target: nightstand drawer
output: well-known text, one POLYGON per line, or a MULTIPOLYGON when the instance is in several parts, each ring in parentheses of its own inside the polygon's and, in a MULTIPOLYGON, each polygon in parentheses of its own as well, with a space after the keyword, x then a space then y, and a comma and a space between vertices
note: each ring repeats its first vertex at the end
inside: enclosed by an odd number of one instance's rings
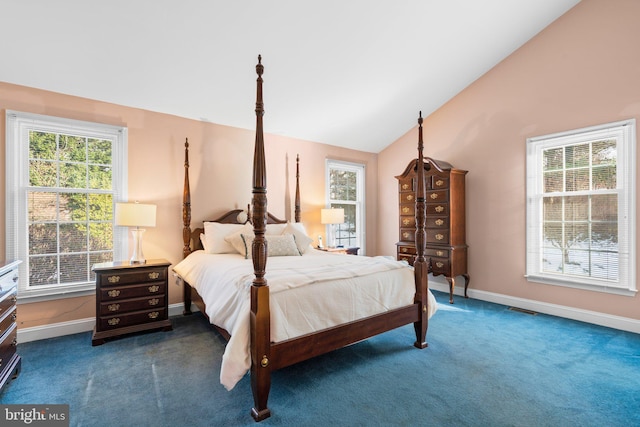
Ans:
POLYGON ((129 326, 155 322, 167 319, 167 312, 164 306, 156 309, 134 312, 119 315, 109 316, 99 316, 99 325, 101 330, 105 330, 121 328, 129 326))
POLYGON ((1 296, 0 297, 0 318, 9 310, 13 308, 17 301, 17 292, 15 287, 12 292, 8 292, 1 296))
POLYGON ((4 370, 13 356, 15 355, 17 346, 17 327, 14 323, 5 333, 1 335, 0 348, 0 371, 4 370))
POLYGON ((152 282, 148 283, 125 286, 121 286, 110 288, 107 287, 99 289, 101 301, 105 301, 141 297, 163 295, 166 290, 166 285, 162 282, 152 282))
POLYGON ((165 306, 165 295, 158 295, 158 296, 115 301, 109 302, 104 302, 100 304, 100 315, 105 316, 140 310, 151 309, 165 306))
POLYGON ((15 307, 13 309, 3 314, 5 315, 0 316, 0 336, 6 333, 16 322, 17 314, 15 307))
POLYGON ((162 281, 166 280, 167 268, 156 268, 154 269, 145 269, 142 271, 137 271, 134 269, 131 271, 124 271, 105 274, 100 275, 100 281, 99 285, 104 287, 113 286, 118 286, 126 284, 135 283, 154 281, 162 281))
POLYGON ((18 279, 18 274, 17 270, 13 270, 6 273, 0 276, 0 299, 5 294, 11 291, 17 287, 18 279))

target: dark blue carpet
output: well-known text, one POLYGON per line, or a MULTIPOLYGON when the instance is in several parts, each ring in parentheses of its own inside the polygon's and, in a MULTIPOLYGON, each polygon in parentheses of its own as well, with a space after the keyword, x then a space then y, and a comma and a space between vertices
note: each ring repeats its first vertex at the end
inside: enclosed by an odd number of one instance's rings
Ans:
MULTIPOLYGON (((640 426, 640 335, 539 314, 533 315, 510 311, 505 306, 458 297, 454 306, 449 305, 445 294, 433 292, 440 303, 440 310, 431 320, 428 335, 429 348, 420 351, 411 345, 415 339, 411 325, 274 373, 269 404, 273 416, 258 425, 316 426, 320 425, 351 426, 640 426)), ((224 342, 200 315, 173 318, 174 331, 137 334, 92 348, 90 332, 18 345, 23 361, 23 371, 0 396, 1 403, 42 404, 70 404, 71 426, 220 426, 255 425, 249 414, 252 403, 249 377, 244 379, 229 393, 217 381, 224 342)))

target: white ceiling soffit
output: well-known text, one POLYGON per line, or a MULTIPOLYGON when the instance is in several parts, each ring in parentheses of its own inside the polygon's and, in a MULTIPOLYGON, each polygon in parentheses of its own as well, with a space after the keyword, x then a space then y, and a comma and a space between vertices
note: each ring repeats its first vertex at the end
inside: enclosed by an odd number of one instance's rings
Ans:
POLYGON ((251 130, 255 127, 255 67, 258 54, 262 54, 264 67, 265 132, 377 153, 415 126, 419 110, 426 117, 572 7, 578 0, 378 0, 332 0, 316 1, 292 0, 256 0, 234 1, 210 0, 121 0, 99 1, 73 0, 3 0, 0 34, 2 45, 1 81, 251 130))

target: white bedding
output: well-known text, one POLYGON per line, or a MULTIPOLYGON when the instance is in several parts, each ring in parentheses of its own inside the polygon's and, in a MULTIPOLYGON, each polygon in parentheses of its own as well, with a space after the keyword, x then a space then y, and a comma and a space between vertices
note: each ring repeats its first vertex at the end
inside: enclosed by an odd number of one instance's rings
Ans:
MULTIPOLYGON (((411 304, 415 293, 413 269, 406 264, 384 257, 347 256, 311 250, 298 257, 268 257, 265 277, 270 289, 271 341, 277 342, 411 304)), ((211 322, 227 330, 231 335, 223 356, 220 378, 222 384, 229 390, 247 373, 250 367, 249 339, 250 287, 254 277, 252 260, 237 254, 208 254, 203 251, 195 251, 172 269, 185 281, 194 286, 205 302, 211 322)), ((429 291, 429 318, 437 309, 435 298, 429 291)))

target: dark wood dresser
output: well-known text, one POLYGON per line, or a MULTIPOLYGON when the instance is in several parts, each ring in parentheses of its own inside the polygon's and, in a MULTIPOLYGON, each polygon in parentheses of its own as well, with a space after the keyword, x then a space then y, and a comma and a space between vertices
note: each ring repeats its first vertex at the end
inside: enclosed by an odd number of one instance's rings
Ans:
POLYGON ((168 272, 169 262, 162 259, 148 261, 144 264, 132 264, 128 262, 111 262, 96 264, 92 268, 96 275, 96 325, 93 333, 92 342, 94 346, 103 344, 105 339, 130 333, 156 329, 171 330, 172 325, 168 317, 168 272))
MULTIPOLYGON (((467 270, 467 251, 465 223, 465 180, 467 171, 456 169, 449 163, 425 157, 424 161, 426 197, 426 257, 430 272, 435 276, 444 275, 449 284, 450 303, 453 303, 453 294, 456 276, 463 276, 465 280, 464 294, 466 298, 470 279, 467 270)), ((399 184, 399 236, 400 240, 397 244, 397 260, 407 260, 412 266, 416 255, 415 240, 415 200, 417 159, 413 159, 408 165, 403 173, 397 177, 399 184)))
POLYGON ((0 394, 7 383, 18 376, 21 368, 21 358, 17 353, 17 308, 16 308, 19 277, 18 267, 21 261, 4 261, 0 263, 0 394))

